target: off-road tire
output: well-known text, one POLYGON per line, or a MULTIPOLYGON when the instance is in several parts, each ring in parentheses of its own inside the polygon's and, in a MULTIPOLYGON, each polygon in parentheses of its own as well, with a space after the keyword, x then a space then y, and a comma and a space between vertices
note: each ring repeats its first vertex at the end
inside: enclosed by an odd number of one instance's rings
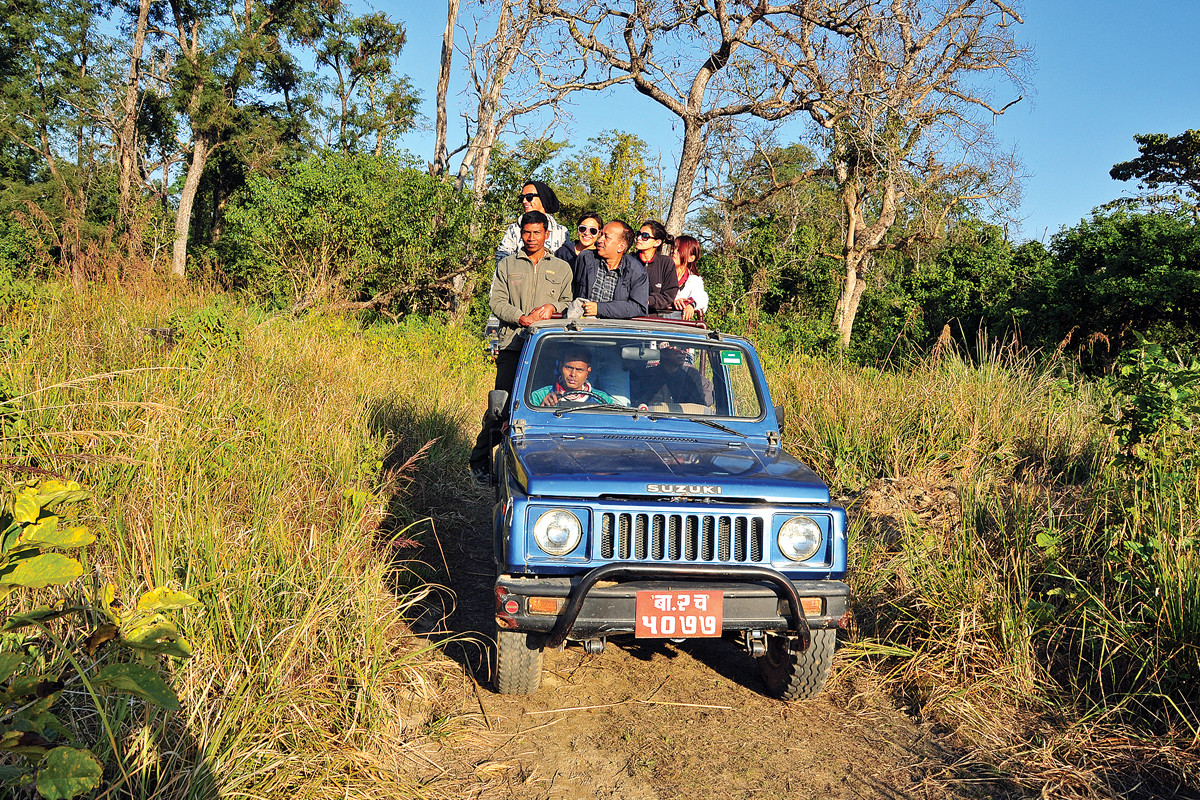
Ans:
POLYGON ((769 695, 787 701, 805 700, 815 698, 824 687, 830 670, 836 639, 836 629, 819 629, 811 631, 811 642, 807 649, 798 653, 790 651, 787 638, 780 636, 768 636, 766 653, 756 659, 769 695))
POLYGON ((502 694, 533 694, 540 685, 544 637, 540 634, 498 629, 496 637, 497 644, 496 671, 496 690, 502 694))

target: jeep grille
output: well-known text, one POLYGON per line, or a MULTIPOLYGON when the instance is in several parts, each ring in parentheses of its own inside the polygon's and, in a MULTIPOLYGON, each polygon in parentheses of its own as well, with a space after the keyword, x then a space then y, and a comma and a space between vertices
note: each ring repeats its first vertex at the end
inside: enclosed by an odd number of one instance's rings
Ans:
POLYGON ((764 561, 764 520, 755 516, 643 513, 609 513, 600 514, 600 554, 603 559, 681 562, 740 562, 755 563, 764 561))

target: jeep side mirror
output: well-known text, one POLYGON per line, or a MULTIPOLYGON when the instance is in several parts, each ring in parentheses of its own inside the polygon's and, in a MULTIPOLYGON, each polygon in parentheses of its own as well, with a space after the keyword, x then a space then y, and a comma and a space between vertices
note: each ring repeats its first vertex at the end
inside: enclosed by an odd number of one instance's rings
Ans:
POLYGON ((509 395, 507 391, 500 389, 494 389, 489 392, 488 397, 488 405, 487 412, 489 416, 496 419, 503 418, 508 403, 509 395))
POLYGON ((782 437, 783 434, 786 417, 786 408, 781 405, 775 405, 775 415, 779 432, 782 437))

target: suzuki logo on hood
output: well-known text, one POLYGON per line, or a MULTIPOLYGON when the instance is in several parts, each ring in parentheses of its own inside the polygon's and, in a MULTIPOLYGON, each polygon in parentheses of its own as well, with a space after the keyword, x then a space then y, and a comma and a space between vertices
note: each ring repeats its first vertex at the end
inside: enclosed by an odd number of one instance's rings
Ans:
POLYGON ((702 495, 720 495, 722 490, 720 486, 715 486, 679 484, 648 484, 646 490, 650 493, 673 494, 702 495))

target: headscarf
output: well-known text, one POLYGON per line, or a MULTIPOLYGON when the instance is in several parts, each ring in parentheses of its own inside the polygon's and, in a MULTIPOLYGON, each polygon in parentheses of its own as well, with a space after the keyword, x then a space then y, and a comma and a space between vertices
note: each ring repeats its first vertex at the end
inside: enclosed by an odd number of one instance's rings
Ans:
POLYGON ((548 214, 553 214, 559 211, 560 207, 559 201, 554 191, 544 182, 533 180, 529 180, 523 185, 532 185, 536 188, 543 207, 548 214))

